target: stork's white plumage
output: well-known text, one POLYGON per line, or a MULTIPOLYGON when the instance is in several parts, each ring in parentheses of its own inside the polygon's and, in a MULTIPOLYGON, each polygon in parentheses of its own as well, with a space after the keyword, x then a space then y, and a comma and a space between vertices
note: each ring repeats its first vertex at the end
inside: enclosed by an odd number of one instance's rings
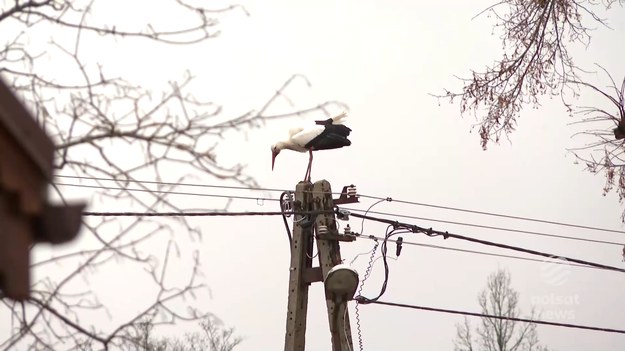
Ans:
POLYGON ((351 145, 351 143, 347 138, 352 130, 342 124, 347 116, 347 111, 334 117, 324 120, 318 120, 313 124, 306 126, 290 129, 288 134, 288 138, 271 146, 272 154, 272 171, 274 167, 276 157, 282 150, 286 149, 301 152, 309 152, 309 162, 305 177, 305 180, 310 180, 310 175, 313 156, 313 151, 335 149, 351 145))

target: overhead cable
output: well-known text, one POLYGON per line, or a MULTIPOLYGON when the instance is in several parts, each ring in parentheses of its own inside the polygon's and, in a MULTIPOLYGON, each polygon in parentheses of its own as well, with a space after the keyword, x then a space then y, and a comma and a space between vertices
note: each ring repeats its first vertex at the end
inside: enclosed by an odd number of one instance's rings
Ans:
POLYGON ((414 233, 422 233, 432 237, 435 236, 443 236, 445 239, 452 238, 478 243, 484 245, 496 247, 544 257, 552 259, 557 258, 576 263, 625 273, 625 269, 601 264, 565 256, 552 254, 510 245, 480 239, 472 237, 468 237, 463 235, 450 233, 446 231, 433 230, 432 228, 425 228, 412 224, 403 223, 387 219, 374 217, 355 213, 351 213, 350 215, 357 218, 362 218, 391 225, 396 228, 409 230, 414 233))
POLYGON ((287 212, 277 211, 273 212, 269 211, 261 212, 229 212, 223 211, 201 212, 100 212, 86 211, 81 214, 87 216, 102 216, 119 217, 124 216, 133 217, 179 217, 183 216, 214 217, 252 216, 273 216, 289 214, 300 215, 315 215, 333 213, 330 211, 291 211, 287 212))
POLYGON ((197 187, 204 188, 234 189, 239 190, 263 191, 278 192, 289 191, 284 189, 241 186, 214 185, 208 184, 177 182, 154 181, 144 180, 137 180, 129 178, 116 178, 80 176, 64 175, 55 175, 55 177, 63 178, 87 180, 108 181, 127 182, 132 183, 177 186, 197 187))
MULTIPOLYGON (((477 214, 482 215, 498 217, 519 220, 542 223, 576 228, 616 233, 621 234, 625 234, 625 231, 616 230, 612 229, 595 227, 576 224, 553 221, 534 218, 518 216, 474 210, 431 204, 412 201, 391 199, 394 202, 441 209, 455 211, 477 214)), ((368 198, 377 200, 386 199, 388 198, 366 195, 358 195, 362 198, 368 198)))
POLYGON ((523 322, 535 324, 556 326, 558 327, 573 328, 605 332, 625 334, 625 330, 599 327, 574 324, 554 322, 524 318, 511 317, 463 311, 430 307, 383 301, 368 301, 365 299, 357 299, 362 304, 376 304, 396 307, 413 309, 454 314, 479 317, 493 319, 505 320, 517 322, 523 322))
POLYGON ((232 195, 214 194, 196 193, 173 191, 146 189, 129 188, 89 185, 77 184, 59 183, 55 182, 56 185, 65 186, 97 189, 110 190, 126 191, 131 192, 142 192, 163 194, 182 195, 187 195, 207 197, 212 197, 234 199, 240 199, 262 201, 281 201, 278 199, 263 197, 258 197, 244 196, 232 195))
MULTIPOLYGON (((621 246, 625 245, 625 243, 621 243, 617 242, 583 238, 548 233, 508 228, 500 227, 453 221, 408 215, 374 211, 368 211, 368 213, 372 214, 396 217, 423 220, 441 223, 458 225, 478 228, 502 231, 524 234, 557 238, 564 239, 588 242, 621 246)), ((359 212, 366 212, 364 210, 342 207, 344 210, 359 212)))
MULTIPOLYGON (((500 254, 489 252, 457 248, 436 245, 419 243, 402 240, 403 245, 417 246, 443 250, 459 252, 505 258, 514 259, 544 263, 547 261, 528 257, 500 254)), ((558 264, 591 269, 604 269, 601 268, 558 260, 553 260, 548 263, 558 264)), ((357 237, 360 239, 382 240, 385 238, 369 235, 361 235, 357 237)), ((393 239, 388 239, 389 242, 396 242, 399 240, 393 239)))
MULTIPOLYGON (((591 230, 625 234, 625 231, 568 223, 518 216, 467 209, 404 200, 368 195, 360 195, 359 193, 358 197, 400 203, 412 205, 429 207, 447 210, 457 211, 491 216, 550 224, 591 230)), ((66 175, 55 175, 55 177, 62 178, 103 181, 107 181, 126 182, 163 185, 207 188, 230 189, 256 191, 280 192, 289 191, 285 189, 241 186, 233 186, 209 184, 158 181, 127 179, 120 179, 116 178, 66 175)), ((208 195, 193 193, 171 192, 161 192, 171 194, 186 195, 211 196, 208 195)), ((152 191, 143 189, 123 189, 130 191, 152 191)), ((80 186, 83 184, 59 184, 57 185, 74 186, 80 186)), ((109 189, 109 187, 95 187, 103 189, 109 189)), ((341 193, 332 193, 336 195, 341 193)), ((122 190, 120 189, 111 189, 114 190, 122 190)), ((276 199, 270 199, 276 201, 276 199)))

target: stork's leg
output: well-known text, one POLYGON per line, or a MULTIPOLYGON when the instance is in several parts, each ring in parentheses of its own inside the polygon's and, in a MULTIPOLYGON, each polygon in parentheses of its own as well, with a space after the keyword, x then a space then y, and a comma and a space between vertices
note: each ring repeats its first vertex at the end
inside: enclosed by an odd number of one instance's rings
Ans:
POLYGON ((306 181, 310 182, 311 178, 311 170, 313 158, 313 152, 312 148, 310 149, 309 150, 309 161, 305 177, 305 181, 306 181))
POLYGON ((313 159, 313 152, 312 148, 310 149, 309 150, 309 162, 308 169, 309 167, 308 175, 308 179, 310 182, 311 178, 312 165, 313 159))

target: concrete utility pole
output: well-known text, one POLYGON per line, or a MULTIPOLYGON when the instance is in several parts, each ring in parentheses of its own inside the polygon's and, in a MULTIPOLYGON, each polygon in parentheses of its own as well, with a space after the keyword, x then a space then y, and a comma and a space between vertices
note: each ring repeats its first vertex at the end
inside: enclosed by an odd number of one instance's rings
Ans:
MULTIPOLYGON (((306 322, 308 299, 308 288, 310 283, 305 280, 305 272, 312 267, 312 249, 312 223, 305 221, 307 216, 295 215, 294 220, 289 279, 289 286, 287 320, 285 343, 285 351, 301 351, 305 350, 305 342, 306 322)), ((296 212, 306 211, 310 210, 310 206, 312 194, 312 184, 309 182, 300 182, 296 187, 293 210, 296 212)))
MULTIPOLYGON (((291 254, 287 319, 285 342, 285 351, 305 351, 305 339, 308 296, 308 288, 311 282, 323 281, 334 266, 341 263, 339 241, 351 241, 355 239, 338 233, 334 214, 332 212, 334 204, 330 185, 326 180, 316 182, 314 186, 309 182, 301 182, 297 185, 293 209, 295 212, 308 211, 322 211, 326 213, 309 216, 294 215, 293 240, 291 254), (313 229, 315 229, 319 260, 319 267, 312 267, 312 255, 313 229)), ((346 312, 347 306, 347 299, 335 296, 325 288, 326 301, 333 351, 342 351, 353 350, 349 317, 346 312)))
MULTIPOLYGON (((321 272, 324 279, 328 276, 328 272, 336 265, 342 263, 340 251, 339 240, 345 236, 338 233, 334 214, 325 213, 316 216, 315 224, 319 264, 321 268, 321 272)), ((325 291, 330 330, 332 338, 332 351, 342 351, 353 350, 351 331, 347 309, 347 301, 343 299, 338 300, 326 289, 325 291)), ((315 183, 313 187, 313 210, 318 211, 330 211, 334 209, 331 187, 328 181, 323 180, 315 183)))

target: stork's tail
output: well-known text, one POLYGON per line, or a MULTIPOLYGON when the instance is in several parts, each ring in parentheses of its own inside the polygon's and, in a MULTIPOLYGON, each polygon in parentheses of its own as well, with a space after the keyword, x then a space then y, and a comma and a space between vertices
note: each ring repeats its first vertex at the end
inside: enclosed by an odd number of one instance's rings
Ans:
POLYGON ((345 111, 340 114, 336 116, 331 118, 332 120, 332 124, 343 124, 345 119, 348 117, 348 113, 349 112, 345 111))

